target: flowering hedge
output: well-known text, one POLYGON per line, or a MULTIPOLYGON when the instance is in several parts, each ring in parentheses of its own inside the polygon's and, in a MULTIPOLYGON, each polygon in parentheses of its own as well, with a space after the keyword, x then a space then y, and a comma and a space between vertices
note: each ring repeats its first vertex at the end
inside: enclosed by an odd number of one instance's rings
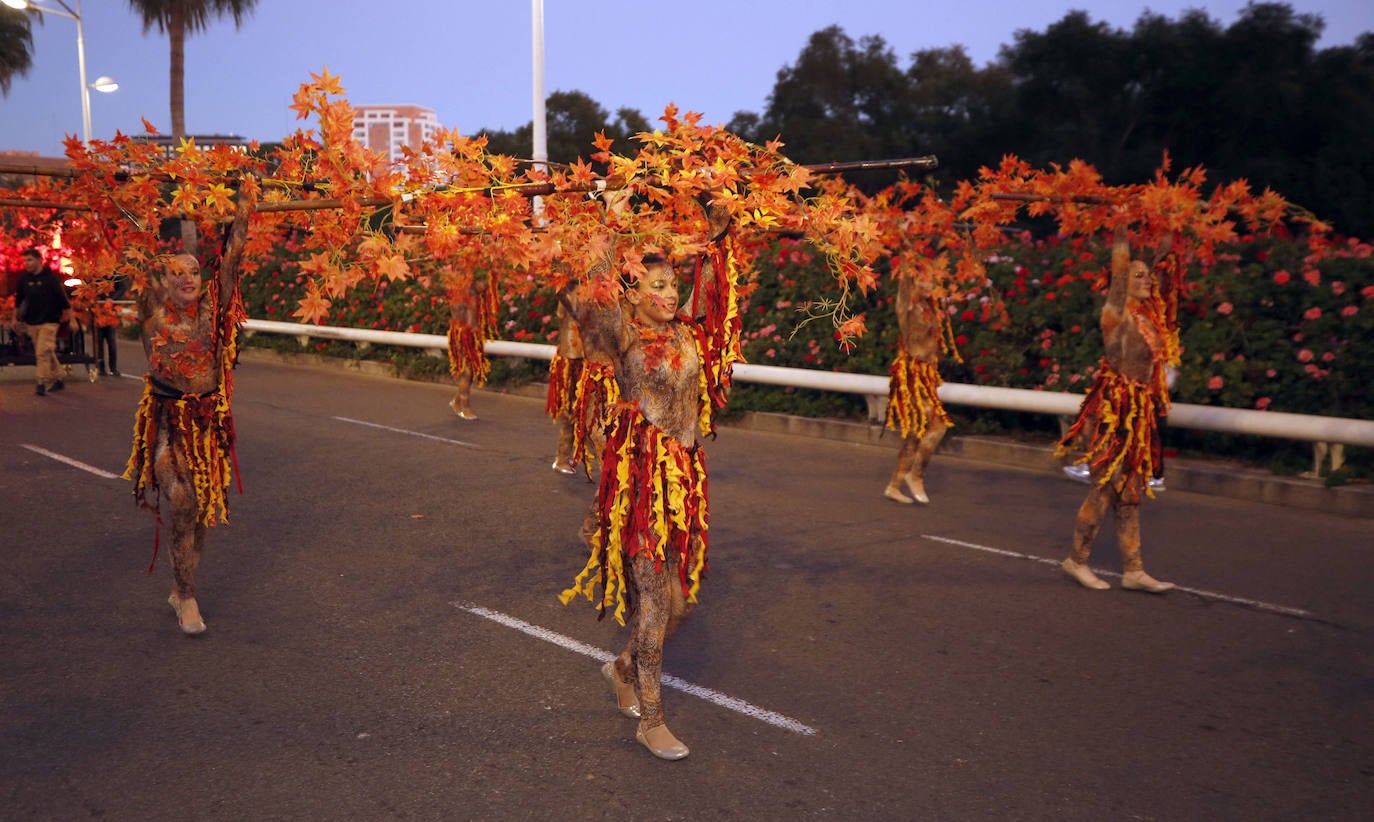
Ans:
MULTIPOLYGON (((1351 239, 1315 266, 1304 265, 1305 246, 1293 238, 1246 239, 1205 272, 1190 271, 1188 292, 1181 301, 1183 360, 1173 394, 1175 402, 1374 419, 1374 262, 1369 245, 1351 239)), ((1033 240, 1023 233, 988 259, 989 292, 970 304, 951 300, 947 307, 962 363, 949 356, 940 367, 946 381, 1081 393, 1090 382, 1103 352, 1098 317, 1102 300, 1100 284, 1111 253, 1106 243, 1078 239, 1033 240), (1000 299, 1007 309, 1007 324, 994 328, 995 302, 1000 299)), ((895 350, 898 329, 890 307, 894 295, 886 279, 853 309, 867 312, 868 334, 848 354, 839 349, 826 322, 800 323, 805 302, 831 295, 834 278, 804 242, 776 240, 757 265, 758 285, 747 306, 743 337, 745 359, 752 363, 885 375, 895 350)), ((448 314, 440 290, 421 279, 358 288, 335 303, 331 323, 353 327, 444 334, 448 314)), ((305 283, 288 246, 243 282, 249 316, 289 321, 305 283)), ((731 398, 732 410, 773 410, 812 415, 862 417, 866 409, 861 398, 811 391, 740 384, 731 398)), ((556 336, 554 296, 545 289, 520 299, 506 298, 498 320, 499 338, 548 343, 556 336)), ((497 370, 492 379, 537 377, 542 364, 497 370)), ((338 354, 339 344, 317 343, 317 350, 338 354)), ((372 355, 396 360, 398 352, 381 349, 372 355)))

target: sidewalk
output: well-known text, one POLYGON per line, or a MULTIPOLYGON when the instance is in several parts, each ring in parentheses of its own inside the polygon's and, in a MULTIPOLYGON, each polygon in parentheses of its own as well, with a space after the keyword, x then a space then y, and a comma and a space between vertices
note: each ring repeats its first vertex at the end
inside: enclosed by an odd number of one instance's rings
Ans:
MULTIPOLYGON (((1374 485, 1351 485, 1328 488, 1320 479, 1281 476, 1227 461, 1172 458, 1167 463, 1167 493, 1177 491, 1233 498, 1360 518, 1374 518, 1374 485)), ((722 427, 833 440, 897 449, 901 437, 873 423, 799 417, 768 412, 750 412, 721 422, 722 427)), ((960 435, 954 430, 942 443, 935 459, 952 457, 1052 475, 1066 482, 1051 447, 1018 442, 1008 438, 960 435)), ((286 353, 245 346, 240 353, 241 362, 257 361, 353 372, 370 376, 395 379, 389 365, 372 361, 328 358, 302 353, 286 353)), ((547 387, 542 383, 534 383, 499 392, 544 400, 547 387)))

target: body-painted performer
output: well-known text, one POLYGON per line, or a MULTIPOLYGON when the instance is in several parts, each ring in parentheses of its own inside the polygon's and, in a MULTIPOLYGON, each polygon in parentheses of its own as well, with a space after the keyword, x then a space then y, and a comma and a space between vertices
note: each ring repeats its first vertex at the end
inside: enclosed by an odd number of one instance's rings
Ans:
POLYGON ((491 286, 489 272, 478 268, 466 276, 449 270, 445 273, 446 291, 450 309, 450 320, 448 332, 448 351, 450 371, 456 382, 456 392, 449 405, 456 415, 465 420, 477 420, 470 403, 470 391, 474 381, 479 386, 485 384, 491 365, 484 352, 484 345, 494 327, 498 294, 491 286))
POLYGON ((884 496, 902 504, 929 503, 924 484, 926 467, 952 422, 935 392, 942 383, 938 368, 939 356, 946 343, 946 322, 934 292, 933 269, 905 255, 898 264, 898 291, 895 306, 899 327, 898 353, 890 371, 890 391, 885 424, 887 428, 901 431, 904 437, 891 478, 884 491, 884 496))
POLYGON ((123 477, 134 482, 133 494, 141 506, 155 510, 160 525, 165 514, 171 533, 172 589, 168 601, 184 634, 195 635, 207 629, 197 601, 196 574, 208 528, 228 519, 227 491, 233 474, 235 433, 230 407, 238 325, 244 316, 238 288, 242 252, 256 197, 255 183, 250 177, 242 182, 237 209, 212 280, 205 283, 196 257, 184 253, 158 257, 136 300, 148 367, 144 393, 136 415, 133 448, 123 477))
POLYGON ((573 474, 577 465, 582 464, 590 478, 591 465, 604 443, 605 412, 619 400, 611 364, 598 345, 588 351, 583 339, 583 332, 561 301, 558 307, 559 328, 556 352, 551 362, 546 412, 559 426, 556 455, 551 469, 564 474, 573 474))
POLYGON ((601 304, 569 290, 560 295, 583 330, 590 353, 593 339, 610 360, 621 399, 609 411, 593 534, 588 539, 592 556, 572 586, 560 596, 565 604, 580 592, 593 601, 597 583, 605 589, 598 605, 604 614, 609 607, 622 625, 628 610, 633 621, 631 638, 620 655, 601 669, 625 715, 640 718, 635 738, 657 757, 671 760, 685 757, 689 750, 666 726, 661 698, 662 655, 664 643, 692 608, 707 562, 708 497, 704 453, 697 438, 712 433, 711 412, 723 403, 729 367, 737 357, 737 331, 732 339, 728 328, 738 320, 731 271, 720 252, 702 267, 700 285, 716 303, 702 324, 678 318, 678 280, 670 264, 661 257, 645 257, 646 272, 624 290, 623 304, 601 304))
MULTIPOLYGON (((1142 261, 1132 260, 1124 228, 1117 230, 1113 246, 1109 292, 1100 318, 1106 349, 1096 378, 1083 402, 1078 417, 1059 444, 1060 455, 1077 442, 1087 443, 1077 461, 1089 464, 1091 487, 1078 513, 1071 554, 1062 563, 1063 571, 1091 590, 1111 587, 1086 565, 1107 508, 1111 508, 1123 564, 1122 588, 1160 593, 1174 587, 1172 583, 1158 581, 1144 571, 1140 550, 1139 504, 1142 492, 1151 494, 1147 484, 1161 458, 1157 421, 1169 408, 1166 368, 1177 360, 1177 333, 1168 320, 1166 301, 1155 288, 1155 273, 1142 261)), ((1157 270, 1168 274, 1169 266, 1156 266, 1157 270)), ((1172 263, 1166 252, 1162 259, 1172 263)))

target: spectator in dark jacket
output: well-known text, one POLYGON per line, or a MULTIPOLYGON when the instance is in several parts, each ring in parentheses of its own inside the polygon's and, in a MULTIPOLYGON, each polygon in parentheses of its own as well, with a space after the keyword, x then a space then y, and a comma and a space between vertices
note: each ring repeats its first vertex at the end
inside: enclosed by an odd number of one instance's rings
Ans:
POLYGON ((43 397, 49 390, 56 391, 65 387, 60 377, 60 365, 56 352, 56 341, 59 323, 71 321, 70 303, 57 273, 44 264, 42 252, 30 247, 22 252, 26 274, 19 283, 16 295, 16 317, 34 343, 36 371, 36 394, 43 397))

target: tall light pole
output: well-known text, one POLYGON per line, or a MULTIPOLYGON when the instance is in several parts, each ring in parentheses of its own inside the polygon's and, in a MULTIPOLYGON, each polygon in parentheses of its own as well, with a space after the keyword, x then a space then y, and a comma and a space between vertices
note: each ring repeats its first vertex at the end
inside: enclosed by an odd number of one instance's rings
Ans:
POLYGON ((88 84, 87 79, 84 40, 84 33, 80 0, 73 0, 76 5, 75 10, 64 0, 54 0, 62 9, 57 9, 38 5, 27 0, 0 0, 7 6, 20 10, 31 8, 37 11, 54 14, 75 21, 77 28, 77 44, 82 113, 83 142, 88 144, 91 139, 91 119, 89 90, 93 87, 102 92, 111 92, 119 87, 110 77, 102 76, 93 84, 88 84))
MULTIPOLYGON (((542 166, 544 171, 548 171, 546 104, 545 92, 543 0, 532 0, 532 33, 533 75, 532 156, 535 166, 542 166)), ((531 205, 536 215, 542 215, 542 198, 535 197, 531 205)))

